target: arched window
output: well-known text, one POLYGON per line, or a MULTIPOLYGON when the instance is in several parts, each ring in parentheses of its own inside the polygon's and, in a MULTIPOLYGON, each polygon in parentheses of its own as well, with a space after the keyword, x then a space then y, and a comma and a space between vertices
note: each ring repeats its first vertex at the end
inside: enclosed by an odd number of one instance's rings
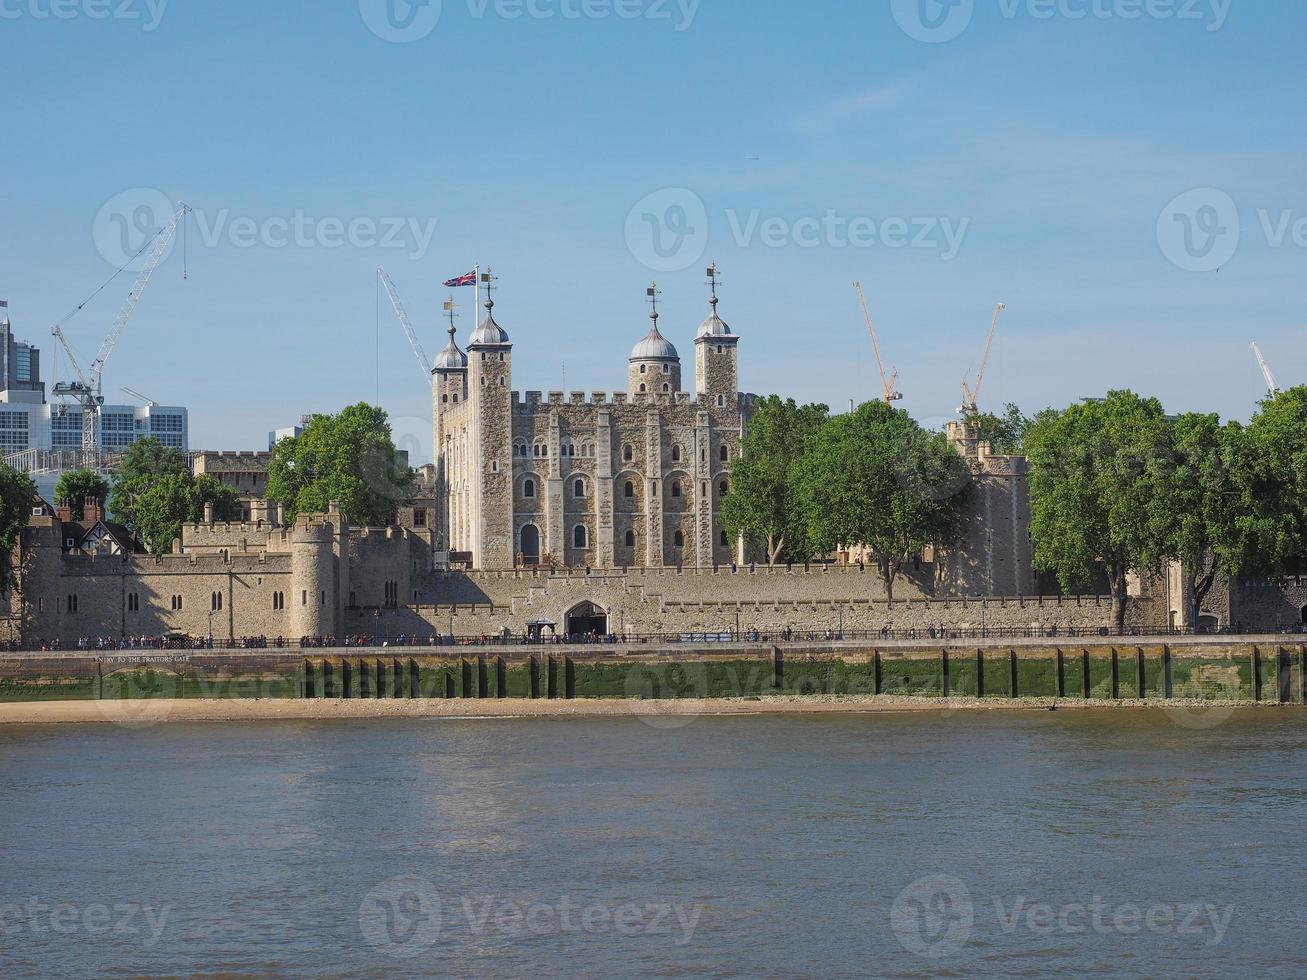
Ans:
POLYGON ((535 458, 539 458, 541 453, 541 446, 537 444, 533 446, 533 455, 535 458))
POLYGON ((721 547, 726 548, 730 547, 729 537, 727 531, 723 529, 720 533, 720 543, 721 547))
POLYGON ((681 461, 682 455, 680 445, 674 445, 672 448, 672 461, 677 462, 681 461))
POLYGON ((573 537, 573 546, 578 549, 584 549, 588 547, 588 533, 585 525, 578 525, 574 528, 573 537))
POLYGON ((719 452, 719 457, 721 462, 729 462, 729 451, 727 445, 721 445, 719 452))
POLYGON ((681 485, 678 480, 672 483, 672 497, 677 498, 681 497, 681 485))
POLYGON ((729 491, 729 486, 727 481, 722 481, 718 488, 719 496, 724 497, 728 495, 729 491))
POLYGON ((634 498, 634 486, 631 481, 627 481, 624 486, 624 496, 627 498, 634 498))
POLYGON ((639 386, 639 393, 646 393, 646 386, 643 382, 639 386))
POLYGON ((574 482, 574 497, 578 498, 583 498, 586 496, 585 489, 585 484, 584 480, 578 479, 574 482))
POLYGON ((662 386, 663 393, 670 393, 670 388, 669 384, 665 383, 662 386))
POLYGON ((523 485, 523 496, 526 498, 535 498, 535 484, 533 480, 527 479, 523 485))
POLYGON ((675 532, 673 543, 675 548, 684 548, 684 535, 682 531, 679 530, 675 532))
POLYGON ((639 374, 645 374, 647 370, 646 365, 641 364, 639 370, 639 374))
POLYGON ((623 447, 623 460, 629 462, 633 460, 633 447, 628 444, 623 447))
POLYGON ((662 364, 662 373, 666 374, 670 374, 670 365, 666 363, 662 364))
POLYGON ((717 405, 720 409, 725 407, 725 399, 724 395, 717 395, 717 405))
POLYGON ((627 530, 625 536, 625 546, 632 549, 635 545, 635 533, 631 530, 627 530))

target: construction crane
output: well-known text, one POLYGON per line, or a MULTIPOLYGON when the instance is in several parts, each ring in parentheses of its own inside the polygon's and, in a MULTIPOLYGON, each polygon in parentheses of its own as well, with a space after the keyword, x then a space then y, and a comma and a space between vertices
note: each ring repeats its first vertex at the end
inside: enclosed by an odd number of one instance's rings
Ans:
POLYGON ((1269 394, 1273 397, 1279 393, 1280 389, 1274 376, 1258 345, 1254 340, 1250 346, 1254 353, 1266 383, 1269 394))
POLYGON ((433 368, 412 327, 405 309, 400 299, 394 284, 382 266, 377 268, 377 274, 389 297, 396 314, 404 330, 420 366, 427 384, 432 384, 432 378, 433 368))
POLYGON ((133 397, 144 402, 149 408, 157 407, 159 402, 127 386, 122 386, 120 390, 133 397))
POLYGON ((883 362, 873 321, 861 282, 855 282, 854 286, 858 294, 870 336, 882 384, 883 392, 882 397, 884 402, 888 405, 903 398, 903 394, 895 388, 898 375, 897 370, 887 377, 883 362))
POLYGON ((962 380, 963 403, 957 410, 960 415, 969 417, 978 414, 978 401, 981 391, 997 327, 1001 314, 1006 308, 1006 304, 1000 302, 996 304, 990 329, 987 338, 974 390, 970 386, 965 378, 962 380))
POLYGON ((192 208, 180 201, 177 209, 170 219, 138 253, 149 252, 135 282, 88 371, 83 371, 58 322, 51 327, 52 334, 60 342, 76 377, 75 381, 55 383, 51 392, 57 396, 71 398, 80 404, 83 416, 82 450, 97 451, 96 424, 97 409, 103 404, 102 385, 103 371, 153 274, 165 256, 180 224, 192 208))

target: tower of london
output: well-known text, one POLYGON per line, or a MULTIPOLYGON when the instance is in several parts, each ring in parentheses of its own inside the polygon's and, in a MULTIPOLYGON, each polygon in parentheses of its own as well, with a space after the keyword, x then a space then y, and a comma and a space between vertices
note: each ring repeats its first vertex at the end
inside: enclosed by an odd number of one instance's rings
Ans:
POLYGON ((574 568, 671 567, 709 568, 739 559, 739 544, 729 538, 719 519, 722 500, 730 491, 730 467, 746 429, 752 397, 738 391, 738 337, 719 315, 715 274, 709 313, 694 333, 694 390, 683 390, 682 362, 677 347, 660 331, 656 286, 648 291, 652 306, 648 331, 630 351, 625 392, 513 391, 513 345, 509 332, 497 322, 492 295, 464 353, 457 344, 452 324, 449 342, 436 359, 433 374, 435 460, 439 525, 435 532, 452 557, 482 571, 543 566, 574 568))

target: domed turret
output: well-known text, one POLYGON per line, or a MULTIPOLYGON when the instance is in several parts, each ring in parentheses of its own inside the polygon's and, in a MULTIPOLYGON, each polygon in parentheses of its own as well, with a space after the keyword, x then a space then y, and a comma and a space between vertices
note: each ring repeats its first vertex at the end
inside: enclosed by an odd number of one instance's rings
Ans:
POLYGON ((679 355, 674 345, 661 334, 658 328, 657 296, 658 292, 655 284, 648 288, 647 295, 652 306, 650 329, 646 336, 635 345, 628 360, 628 392, 630 396, 653 394, 669 395, 681 390, 681 369, 679 355))
POLYGON ((468 349, 485 346, 501 346, 510 344, 510 338, 506 331, 497 324, 493 316, 494 299, 487 299, 485 303, 486 315, 471 337, 468 349))
POLYGON ((438 354, 433 366, 435 371, 453 371, 466 369, 468 365, 467 355, 458 347, 455 341, 456 329, 451 319, 451 323, 448 329, 449 342, 445 348, 438 354))

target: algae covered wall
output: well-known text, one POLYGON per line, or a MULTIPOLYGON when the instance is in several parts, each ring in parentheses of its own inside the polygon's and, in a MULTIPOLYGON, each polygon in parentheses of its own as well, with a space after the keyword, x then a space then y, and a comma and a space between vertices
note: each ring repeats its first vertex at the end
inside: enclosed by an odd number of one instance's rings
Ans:
POLYGON ((735 698, 779 696, 878 696, 1095 699, 1107 701, 1222 700, 1307 704, 1307 644, 1268 642, 1146 642, 1135 644, 1052 644, 1046 641, 966 647, 917 644, 687 644, 577 647, 525 646, 235 652, 9 656, 0 659, 0 701, 185 698, 735 698))

